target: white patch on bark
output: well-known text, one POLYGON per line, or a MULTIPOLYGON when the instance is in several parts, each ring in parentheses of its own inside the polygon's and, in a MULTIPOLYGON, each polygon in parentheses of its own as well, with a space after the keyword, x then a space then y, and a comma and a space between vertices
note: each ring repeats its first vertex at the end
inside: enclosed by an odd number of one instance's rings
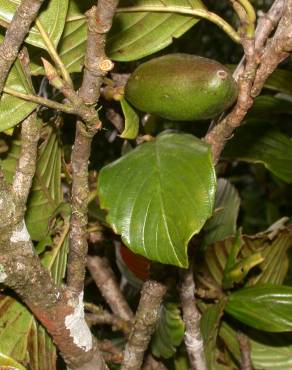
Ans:
POLYGON ((4 268, 1 264, 0 266, 0 283, 3 283, 6 279, 8 276, 5 272, 4 268))
POLYGON ((86 352, 92 350, 92 336, 90 331, 86 323, 84 315, 83 296, 83 292, 81 292, 79 296, 78 303, 74 302, 70 303, 74 308, 74 312, 71 314, 66 316, 65 321, 65 327, 70 331, 70 335, 73 339, 73 341, 78 347, 83 348, 86 352))
POLYGON ((24 221, 23 220, 22 228, 18 227, 14 230, 10 239, 10 241, 14 243, 21 242, 26 242, 30 240, 30 236, 28 232, 24 221))

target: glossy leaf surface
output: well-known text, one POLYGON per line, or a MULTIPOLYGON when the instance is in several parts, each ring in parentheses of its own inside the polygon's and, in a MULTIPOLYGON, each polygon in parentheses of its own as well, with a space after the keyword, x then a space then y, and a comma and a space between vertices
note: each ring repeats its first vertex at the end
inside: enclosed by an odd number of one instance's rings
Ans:
POLYGON ((258 285, 242 289, 230 294, 228 300, 225 311, 238 320, 247 325, 260 330, 271 332, 281 332, 292 331, 292 288, 285 286, 277 286, 269 284, 258 285))
POLYGON ((193 136, 168 132, 158 136, 155 141, 141 145, 115 162, 103 168, 99 176, 98 189, 101 207, 109 211, 107 220, 112 226, 115 232, 121 235, 124 242, 133 252, 143 255, 149 259, 158 261, 162 263, 183 266, 188 266, 187 251, 187 246, 190 239, 194 234, 198 233, 212 212, 216 188, 216 178, 209 147, 193 136))
MULTIPOLYGON (((68 0, 51 0, 48 2, 46 2, 40 10, 38 19, 49 36, 54 45, 57 46, 62 34, 64 28, 68 7, 68 0)), ((5 24, 5 25, 9 24, 17 8, 21 1, 19 0, 1 0, 0 5, 0 23, 5 24)), ((36 26, 32 27, 26 40, 27 43, 34 45, 40 48, 46 49, 46 46, 36 26)))
MULTIPOLYGON (((35 103, 32 103, 19 98, 14 97, 5 93, 2 93, 0 101, 0 132, 4 131, 15 126, 25 118, 35 109, 36 105, 35 103)), ((21 62, 17 59, 14 64, 8 76, 5 86, 9 88, 17 91, 23 93, 32 93, 32 89, 29 82, 26 77, 22 68, 21 62)), ((0 44, 3 39, 3 35, 0 35, 0 44)))
POLYGON ((248 124, 238 129, 233 140, 228 142, 223 154, 224 158, 236 158, 240 160, 252 163, 260 163, 262 164, 275 175, 284 181, 291 183, 292 181, 292 141, 286 136, 277 130, 267 125, 254 125, 248 124))
MULTIPOLYGON (((173 38, 178 38, 200 20, 193 17, 171 13, 162 13, 140 12, 138 13, 121 13, 116 15, 114 23, 108 39, 108 51, 109 55, 113 60, 122 61, 127 61, 136 60, 161 50, 172 43, 173 38)), ((166 5, 191 8, 204 8, 203 3, 199 0, 166 0, 162 2, 159 0, 139 0, 135 1, 129 0, 122 0, 119 5, 120 7, 131 6, 141 6, 145 5, 160 6, 166 5)))

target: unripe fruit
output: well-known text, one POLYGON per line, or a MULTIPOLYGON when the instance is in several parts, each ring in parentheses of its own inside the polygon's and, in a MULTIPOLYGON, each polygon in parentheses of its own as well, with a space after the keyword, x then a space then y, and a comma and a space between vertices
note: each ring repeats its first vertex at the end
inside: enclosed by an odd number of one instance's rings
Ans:
POLYGON ((234 102, 237 96, 237 85, 227 68, 216 61, 209 59, 197 56, 185 54, 172 54, 153 59, 142 64, 133 72, 125 88, 125 97, 136 108, 144 112, 152 113, 169 120, 188 121, 202 120, 211 118, 219 114, 231 106, 234 102))

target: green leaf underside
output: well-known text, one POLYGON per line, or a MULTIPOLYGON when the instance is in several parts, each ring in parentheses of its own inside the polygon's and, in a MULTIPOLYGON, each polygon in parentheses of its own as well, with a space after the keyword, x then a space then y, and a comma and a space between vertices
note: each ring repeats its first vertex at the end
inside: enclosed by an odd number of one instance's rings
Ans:
POLYGON ((221 240, 223 240, 229 236, 234 235, 236 231, 236 223, 238 215, 240 203, 240 199, 238 193, 236 189, 228 180, 222 178, 218 180, 218 182, 214 210, 215 210, 213 216, 209 219, 204 227, 205 236, 203 244, 207 246, 221 240))
POLYGON ((156 357, 162 357, 167 359, 173 356, 176 351, 176 348, 179 346, 183 339, 185 326, 180 313, 180 310, 177 304, 167 303, 163 305, 158 326, 152 339, 151 345, 151 349, 153 353, 156 357))
POLYGON ((132 106, 127 102, 125 98, 124 97, 121 101, 121 105, 125 119, 125 126, 124 130, 120 136, 121 138, 128 139, 134 139, 137 137, 139 129, 139 117, 138 115, 132 106))
POLYGON ((228 142, 223 154, 224 158, 236 158, 240 160, 252 163, 260 163, 262 164, 275 175, 284 181, 292 184, 292 141, 286 136, 277 130, 267 125, 255 125, 247 124, 238 129, 234 138, 228 142))
POLYGON ((100 173, 98 187, 101 207, 109 211, 107 219, 115 231, 121 235, 124 242, 133 252, 143 255, 148 258, 163 263, 186 267, 188 263, 187 252, 187 245, 191 237, 199 231, 212 213, 216 188, 216 178, 209 147, 193 136, 168 132, 158 136, 155 141, 141 145, 137 148, 115 162, 103 168, 100 173))
POLYGON ((229 296, 225 311, 238 320, 247 325, 257 329, 269 332, 281 332, 292 331, 292 287, 284 286, 277 286, 270 284, 262 284, 250 287, 244 288, 233 293, 229 296))
MULTIPOLYGON (((37 105, 33 103, 25 101, 7 94, 3 93, 0 99, 0 132, 4 131, 15 126, 30 114, 34 110, 37 105)), ((32 93, 32 91, 29 83, 27 80, 20 62, 17 58, 8 76, 5 86, 15 90, 22 93, 32 93)), ((4 36, 0 35, 0 44, 3 40, 3 37, 4 36)))
MULTIPOLYGON (((51 0, 44 4, 40 11, 39 20, 49 36, 54 45, 57 46, 62 34, 64 28, 68 7, 68 0, 51 0)), ((17 8, 21 1, 19 0, 1 0, 0 7, 0 22, 10 23, 17 8)), ((46 47, 42 38, 36 26, 31 28, 31 29, 27 38, 26 37, 26 42, 33 45, 46 50, 46 47)))

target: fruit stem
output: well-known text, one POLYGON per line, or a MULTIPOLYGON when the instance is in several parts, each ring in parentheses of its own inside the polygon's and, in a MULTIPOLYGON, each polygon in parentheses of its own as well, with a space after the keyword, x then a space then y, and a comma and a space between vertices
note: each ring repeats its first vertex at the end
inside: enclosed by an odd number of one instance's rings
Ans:
POLYGON ((255 31, 256 13, 252 5, 249 1, 250 0, 230 0, 236 12, 239 17, 242 24, 245 29, 245 33, 247 37, 252 38, 254 37, 255 31), (241 12, 240 8, 240 5, 242 10, 241 12))
MULTIPOLYGON (((215 24, 220 28, 227 34, 229 35, 231 39, 237 43, 240 43, 241 41, 240 35, 236 32, 230 24, 216 14, 204 9, 192 9, 187 7, 173 6, 150 6, 138 6, 118 8, 116 13, 131 12, 154 12, 171 13, 175 13, 187 15, 192 15, 190 16, 206 19, 215 24)), ((244 2, 249 2, 246 0, 240 0, 244 2)))

